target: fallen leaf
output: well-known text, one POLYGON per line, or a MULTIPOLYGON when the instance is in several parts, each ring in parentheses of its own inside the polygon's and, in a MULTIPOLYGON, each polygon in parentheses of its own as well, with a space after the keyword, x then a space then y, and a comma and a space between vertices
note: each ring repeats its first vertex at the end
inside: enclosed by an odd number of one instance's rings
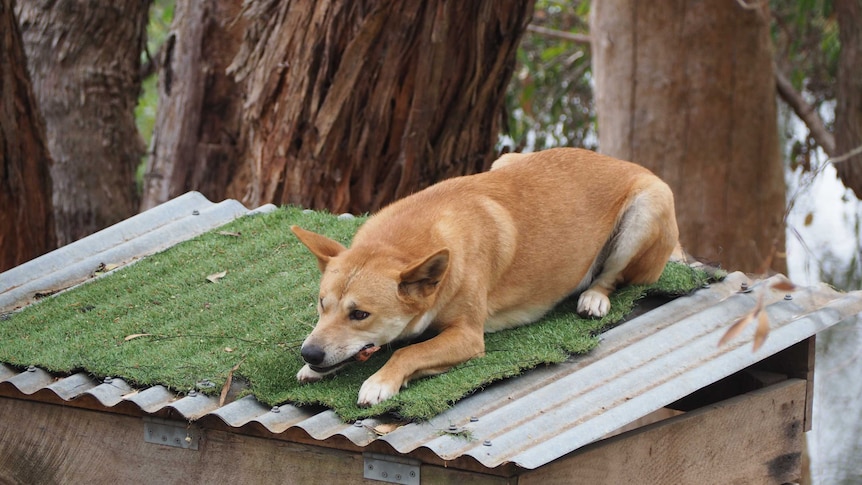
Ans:
POLYGON ((719 347, 723 345, 740 334, 745 327, 760 314, 763 308, 763 293, 761 293, 754 308, 745 314, 730 327, 719 341, 718 345, 719 347))
POLYGON ((391 433, 403 425, 400 423, 384 423, 379 425, 378 425, 371 428, 372 431, 379 436, 382 436, 391 433))
POLYGON ((224 350, 224 351, 229 353, 234 351, 235 350, 229 347, 225 347, 224 350))
POLYGON ((772 284, 771 287, 772 288, 779 291, 791 292, 796 290, 797 286, 787 279, 782 280, 772 284))
POLYGON ((111 271, 118 268, 121 265, 117 264, 112 264, 100 263, 91 275, 100 275, 111 271))
POLYGON ((217 234, 225 236, 236 237, 240 237, 242 233, 238 232, 222 231, 218 231, 217 234))
POLYGON ((242 360, 234 366, 229 372, 226 379, 225 383, 222 388, 219 399, 219 407, 223 406, 225 402, 231 386, 234 372, 241 366, 242 360))
POLYGON ((768 315, 765 311, 760 311, 758 317, 758 323, 754 338, 753 351, 755 352, 762 346, 766 339, 770 331, 768 315))
POLYGON ((804 219, 804 226, 809 226, 812 224, 814 216, 812 212, 808 212, 810 213, 807 213, 804 219))
POLYGON ((153 334, 145 333, 140 333, 136 334, 127 335, 124 339, 125 342, 142 337, 150 336, 153 334))
POLYGON ((745 314, 730 327, 725 333, 720 340, 718 344, 719 347, 723 346, 726 343, 737 336, 751 321, 755 317, 752 311, 745 314))
POLYGON ((218 273, 212 274, 206 277, 207 280, 213 283, 215 283, 219 280, 225 277, 227 273, 227 271, 223 271, 218 273))

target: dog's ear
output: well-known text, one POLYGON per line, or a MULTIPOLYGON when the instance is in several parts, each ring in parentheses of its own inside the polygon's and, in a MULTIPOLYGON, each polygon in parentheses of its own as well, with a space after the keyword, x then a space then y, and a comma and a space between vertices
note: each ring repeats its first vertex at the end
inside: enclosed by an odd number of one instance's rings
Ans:
POLYGON ((418 298, 426 298, 432 295, 436 291, 438 284, 443 278, 447 271, 449 263, 449 248, 443 248, 410 266, 400 274, 399 292, 403 297, 418 298))
POLYGON ((316 256, 321 273, 323 273, 330 259, 336 256, 346 249, 346 248, 339 243, 322 235, 309 231, 303 229, 293 224, 290 229, 309 250, 316 256))

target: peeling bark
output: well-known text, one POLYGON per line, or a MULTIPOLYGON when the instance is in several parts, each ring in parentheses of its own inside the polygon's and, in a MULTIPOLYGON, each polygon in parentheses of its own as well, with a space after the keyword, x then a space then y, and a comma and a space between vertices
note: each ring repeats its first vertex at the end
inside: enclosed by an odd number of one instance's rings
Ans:
POLYGON ((0 272, 47 252, 55 247, 55 241, 51 203, 51 181, 49 172, 51 161, 46 145, 44 127, 26 69, 25 57, 20 33, 14 15, 14 0, 0 0, 0 272))
POLYGON ((481 171, 493 161, 503 96, 514 65, 516 47, 532 13, 533 0, 500 2, 495 0, 403 2, 392 0, 342 0, 311 2, 269 0, 246 2, 245 15, 249 22, 243 45, 230 69, 247 93, 243 113, 244 163, 228 192, 252 207, 267 202, 297 204, 319 210, 368 212, 443 178, 481 171))
POLYGON ((239 48, 245 26, 244 18, 238 17, 242 0, 221 0, 202 3, 194 0, 179 0, 176 5, 173 23, 159 65, 159 106, 151 150, 145 173, 141 209, 148 209, 190 190, 196 190, 215 201, 225 199, 227 186, 238 166, 239 148, 240 112, 242 97, 239 87, 225 71, 239 48))

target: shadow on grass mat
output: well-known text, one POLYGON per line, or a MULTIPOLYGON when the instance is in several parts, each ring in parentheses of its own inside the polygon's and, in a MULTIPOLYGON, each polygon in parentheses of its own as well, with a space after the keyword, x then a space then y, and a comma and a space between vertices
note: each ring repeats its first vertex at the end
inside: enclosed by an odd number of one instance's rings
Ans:
POLYGON ((272 405, 290 401, 299 405, 318 404, 333 408, 345 421, 392 412, 406 419, 428 419, 450 407, 454 402, 493 381, 513 376, 537 365, 562 362, 572 355, 586 352, 598 345, 597 333, 622 319, 633 307, 635 301, 649 293, 671 296, 684 295, 704 285, 710 276, 681 264, 669 264, 657 285, 627 287, 613 295, 611 313, 602 320, 581 319, 574 312, 575 301, 566 301, 537 324, 486 335, 486 357, 469 361, 442 375, 418 380, 392 399, 366 410, 355 406, 359 385, 385 362, 392 350, 380 351, 365 363, 350 365, 332 378, 308 385, 299 385, 294 377, 302 364, 298 348, 316 320, 315 301, 319 276, 315 260, 287 229, 292 223, 327 235, 347 245, 363 219, 339 220, 333 215, 288 208, 241 219, 82 286, 47 299, 0 321, 0 362, 21 366, 36 365, 53 372, 68 373, 82 370, 99 377, 116 375, 137 386, 163 385, 181 392, 197 388, 217 395, 231 374, 245 378, 257 400, 272 405))

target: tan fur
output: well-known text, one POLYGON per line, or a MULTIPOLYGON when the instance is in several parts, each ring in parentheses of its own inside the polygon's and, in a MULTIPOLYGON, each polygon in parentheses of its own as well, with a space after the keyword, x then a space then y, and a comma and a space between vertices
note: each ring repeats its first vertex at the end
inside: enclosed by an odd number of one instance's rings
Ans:
POLYGON ((361 386, 358 404, 372 405, 393 396, 411 379, 441 372, 484 353, 484 333, 533 322, 568 295, 581 292, 578 312, 599 318, 608 312, 608 295, 622 284, 655 282, 677 244, 678 234, 672 193, 667 185, 643 167, 580 149, 560 148, 529 154, 506 154, 494 163, 490 172, 447 180, 390 205, 368 220, 358 231, 350 248, 295 226, 291 229, 317 258, 322 272, 318 324, 303 344, 302 355, 314 365, 306 365, 297 376, 300 381, 315 381, 356 356, 364 347, 411 339, 429 329, 439 332, 434 338, 398 349, 387 363, 361 386))

